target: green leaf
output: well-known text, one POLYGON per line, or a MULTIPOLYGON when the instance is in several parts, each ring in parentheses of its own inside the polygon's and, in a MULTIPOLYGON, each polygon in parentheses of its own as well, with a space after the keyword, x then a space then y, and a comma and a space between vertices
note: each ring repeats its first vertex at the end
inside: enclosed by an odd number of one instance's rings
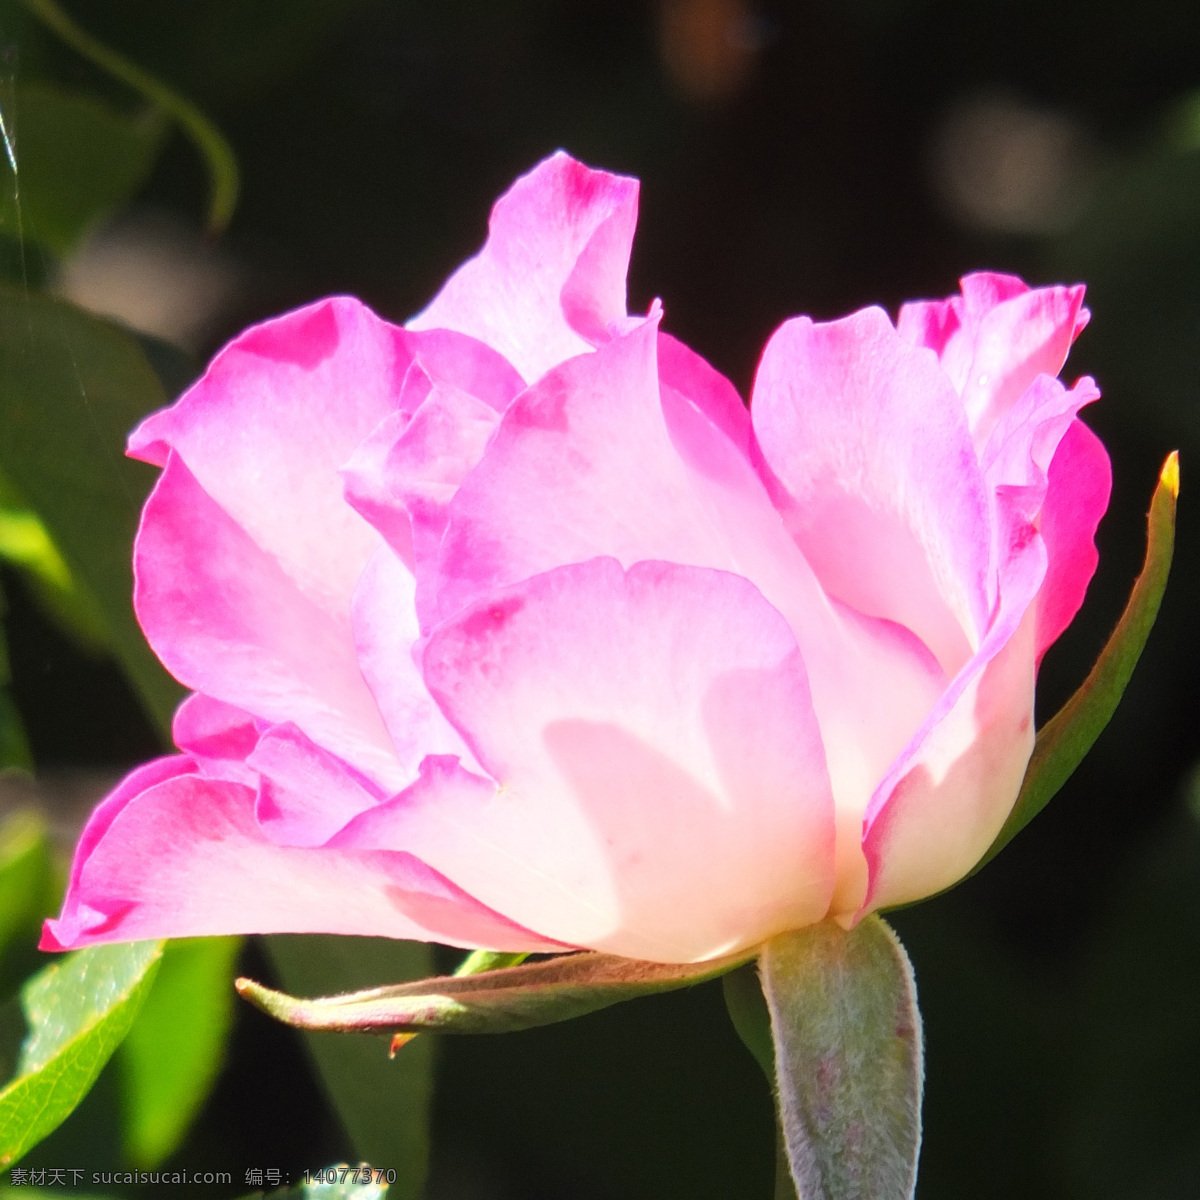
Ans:
POLYGON ((162 942, 144 942, 92 947, 73 954, 35 975, 22 990, 22 1003, 30 1033, 22 1049, 16 1077, 0 1092, 0 1168, 9 1166, 61 1124, 86 1095, 103 1067, 129 1030, 150 989, 162 952, 162 942))
POLYGON ((759 957, 762 986, 771 1017, 781 1125, 796 1189, 803 1200, 910 1200, 914 1192, 919 1145, 922 1080, 922 1041, 911 967, 898 939, 882 920, 871 915, 849 933, 830 922, 779 936, 767 943, 759 957))
POLYGON ((1083 684, 1061 710, 1039 730, 1025 778, 1012 812, 993 843, 971 874, 981 869, 1045 807, 1078 766, 1110 720, 1128 684, 1157 617, 1169 575, 1173 553, 1179 480, 1178 454, 1172 453, 1164 464, 1148 515, 1148 534, 1145 561, 1117 626, 1083 684))
MULTIPOLYGON (((305 1033, 305 1041, 329 1097, 350 1138, 356 1156, 375 1167, 394 1168, 398 1174, 390 1194, 393 1200, 414 1200, 421 1195, 428 1166, 429 1144, 428 1126, 431 1100, 434 1044, 431 1039, 421 1039, 390 1060, 384 1044, 376 1037, 305 1033)), ((426 944, 378 938, 292 935, 267 937, 265 941, 273 963, 286 986, 299 991, 322 991, 420 977, 432 969, 431 950, 426 944)))
POLYGON ((178 1147, 210 1090, 221 1066, 232 1019, 234 969, 241 944, 240 938, 199 938, 167 942, 154 986, 117 1054, 122 1086, 124 1143, 127 1157, 138 1168, 153 1169, 178 1147))
POLYGON ((402 1035, 422 1030, 450 1033, 502 1033, 528 1029, 577 1017, 629 999, 684 987, 721 976, 747 960, 748 955, 694 964, 668 964, 645 962, 590 952, 562 955, 542 961, 477 974, 435 978, 311 1000, 298 999, 243 978, 237 981, 238 992, 264 1011, 286 1023, 311 1030, 394 1032, 402 1035))
POLYGON ((87 93, 67 91, 41 82, 19 84, 14 90, 13 110, 6 116, 16 168, 8 157, 0 170, 10 175, 0 188, 0 233, 37 242, 60 256, 67 256, 90 232, 129 200, 147 178, 161 145, 166 125, 161 115, 153 109, 138 117, 124 115, 87 93))
POLYGON ((97 611, 102 613, 113 650, 160 729, 166 732, 182 690, 165 672, 146 644, 132 612, 131 546, 143 501, 157 474, 153 468, 123 457, 126 433, 147 413, 165 403, 162 385, 135 341, 123 331, 64 302, 0 284, 0 471, 38 516, 79 587, 94 599, 97 611))
POLYGON ((201 154, 210 177, 209 233, 215 235, 226 229, 236 205, 240 185, 236 157, 224 136, 196 105, 145 70, 108 47, 78 26, 54 0, 24 0, 25 6, 76 52, 137 92, 177 123, 201 154))

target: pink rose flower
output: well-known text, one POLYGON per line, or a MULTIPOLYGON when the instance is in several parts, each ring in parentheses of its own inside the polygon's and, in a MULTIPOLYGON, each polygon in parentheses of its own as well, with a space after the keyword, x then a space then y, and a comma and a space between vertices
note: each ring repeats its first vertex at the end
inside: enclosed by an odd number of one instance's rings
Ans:
POLYGON ((662 310, 626 315, 625 278, 636 217, 637 181, 589 169, 560 152, 519 180, 494 206, 487 243, 405 327, 390 325, 353 298, 330 298, 249 329, 220 352, 199 383, 132 433, 129 453, 163 468, 135 543, 136 611, 166 668, 193 691, 174 721, 179 754, 140 766, 99 806, 81 835, 61 917, 46 923, 45 949, 151 937, 285 931, 394 936, 514 951, 587 947, 653 961, 697 961, 753 946, 782 931, 916 899, 951 884, 977 863, 1010 812, 1031 752, 1036 666, 1079 608, 1097 560, 1092 536, 1110 495, 1109 458, 1076 412, 1099 394, 1086 377, 1069 389, 1056 377, 1087 316, 1080 287, 1032 289, 1009 275, 972 274, 950 300, 904 305, 895 324, 877 307, 826 324, 790 319, 767 342, 747 409, 730 382, 661 328, 662 310))

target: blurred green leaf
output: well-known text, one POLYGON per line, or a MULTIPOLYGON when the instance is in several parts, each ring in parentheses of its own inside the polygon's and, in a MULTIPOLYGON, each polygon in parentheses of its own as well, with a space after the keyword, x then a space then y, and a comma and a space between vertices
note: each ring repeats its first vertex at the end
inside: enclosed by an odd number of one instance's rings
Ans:
MULTIPOLYGON (((375 1167, 396 1169, 397 1178, 389 1193, 392 1200, 414 1200, 421 1195, 428 1167, 428 1126, 432 1087, 434 1040, 422 1037, 389 1060, 386 1043, 376 1037, 360 1034, 305 1033, 305 1040, 328 1094, 351 1139, 356 1156, 375 1167)), ((266 937, 268 952, 286 988, 306 994, 350 989, 422 977, 432 972, 432 953, 426 944, 385 939, 311 935, 266 937)))
POLYGON ((126 434, 139 419, 165 402, 162 384, 135 341, 120 329, 57 299, 0 284, 0 424, 5 431, 0 443, 0 470, 38 516, 80 588, 93 597, 104 618, 114 652, 164 734, 183 690, 168 676, 146 644, 132 612, 131 548, 141 505, 155 477, 155 469, 123 457, 126 434))
POLYGON ((913 1193, 920 1142, 920 1110, 923 1074, 921 1028, 911 967, 897 937, 881 919, 871 915, 849 932, 830 922, 775 937, 764 946, 760 959, 761 984, 771 1016, 780 1117, 796 1189, 805 1200, 910 1200, 913 1193))
POLYGON ((209 1092, 221 1067, 232 1020, 234 966, 242 943, 239 938, 198 938, 167 942, 153 987, 117 1054, 122 1078, 125 1152, 134 1166, 149 1169, 158 1165, 178 1147, 209 1092))
POLYGON ((36 937, 42 920, 56 905, 60 889, 44 819, 33 810, 19 810, 6 817, 0 827, 0 962, 4 957, 14 940, 22 936, 36 937))
POLYGON ((11 677, 3 619, 5 612, 4 592, 0 591, 0 772, 12 768, 30 771, 33 765, 31 753, 21 717, 10 689, 11 677))
POLYGON ((95 599, 83 589, 70 571, 41 520, 34 511, 23 504, 15 488, 0 475, 0 558, 24 573, 31 586, 31 591, 47 612, 84 647, 95 654, 107 650, 108 640, 104 618, 95 599))
POLYGON ((979 870, 1007 845, 1047 804, 1075 770, 1112 717, 1137 664, 1156 619, 1168 579, 1174 548, 1176 507, 1179 488, 1179 457, 1173 453, 1166 461, 1150 507, 1145 561, 1120 620, 1084 683, 1058 713, 1040 729, 1018 799, 997 838, 971 874, 979 870))
POLYGON ((747 956, 682 964, 647 962, 586 951, 556 956, 547 960, 475 974, 432 978, 313 999, 301 999, 270 989, 245 978, 237 981, 238 992, 264 1011, 286 1023, 309 1030, 390 1032, 403 1036, 423 1030, 457 1034, 508 1033, 571 1019, 635 998, 673 990, 717 978, 746 961, 747 956))
POLYGON ((177 123, 201 154, 210 177, 209 232, 216 235, 226 228, 236 205, 240 183, 236 157, 224 136, 196 105, 147 71, 105 45, 76 24, 54 0, 23 0, 24 5, 76 52, 137 92, 177 123))
POLYGON ((37 242, 61 257, 69 254, 87 235, 131 198, 147 177, 161 145, 166 123, 154 109, 134 118, 121 113, 89 94, 63 90, 40 81, 16 85, 13 108, 5 117, 17 169, 14 174, 11 160, 4 158, 8 178, 0 189, 0 232, 37 242))
POLYGON ((22 988, 22 1004, 30 1032, 23 1047, 15 1078, 0 1092, 0 1167, 7 1167, 56 1128, 81 1101, 130 1028, 152 985, 162 953, 162 941, 90 947, 44 969, 22 988))

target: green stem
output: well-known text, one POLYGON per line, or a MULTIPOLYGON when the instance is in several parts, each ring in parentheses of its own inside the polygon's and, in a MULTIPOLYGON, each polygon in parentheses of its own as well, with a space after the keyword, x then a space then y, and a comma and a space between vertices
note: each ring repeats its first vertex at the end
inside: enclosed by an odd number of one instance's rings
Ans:
POLYGON ((54 0, 22 0, 26 7, 47 27, 78 53, 140 94, 177 122, 199 151, 209 170, 211 190, 207 219, 207 231, 212 237, 222 232, 228 225, 237 202, 240 184, 236 157, 226 138, 198 107, 142 68, 102 43, 77 25, 54 0))

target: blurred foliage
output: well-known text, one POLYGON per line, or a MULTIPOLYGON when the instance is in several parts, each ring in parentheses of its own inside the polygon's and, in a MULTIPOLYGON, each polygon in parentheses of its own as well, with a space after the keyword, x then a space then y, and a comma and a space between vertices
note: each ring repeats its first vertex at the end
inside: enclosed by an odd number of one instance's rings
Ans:
MULTIPOLYGON (((212 235, 220 234, 227 226, 236 205, 240 183, 236 159, 225 137, 195 104, 132 61, 116 52, 82 28, 53 0, 22 0, 26 8, 71 48, 111 76, 143 96, 152 106, 151 120, 157 125, 168 115, 192 141, 202 156, 210 176, 210 195, 206 229, 212 235)), ((109 155, 109 164, 115 165, 120 160, 109 155)))
POLYGON ((128 117, 87 93, 68 91, 42 83, 16 84, 12 102, 5 118, 17 170, 10 159, 4 162, 11 176, 0 190, 0 233, 37 242, 59 256, 66 255, 128 200, 145 181, 159 150, 165 128, 161 115, 153 108, 136 117, 128 117))
POLYGON ((0 997, 9 998, 29 972, 32 962, 24 944, 37 940, 43 918, 57 905, 62 889, 61 872, 53 857, 44 819, 33 809, 17 809, 7 815, 0 827, 0 997))
POLYGON ((165 401, 162 385, 135 341, 123 331, 59 300, 0 285, 0 417, 6 432, 0 444, 0 469, 37 513, 92 609, 101 611, 112 646, 156 722, 165 731, 182 692, 150 652, 132 611, 132 577, 129 552, 142 503, 154 479, 153 469, 123 457, 124 441, 133 424, 165 401))
MULTIPOLYGON (((398 1172, 389 1194, 393 1200, 415 1200, 422 1195, 428 1166, 428 1115, 431 1102, 434 1042, 430 1037, 418 1038, 389 1058, 385 1036, 307 1032, 303 1036, 325 1089, 350 1138, 357 1160, 398 1172)), ((266 939, 270 955, 288 991, 306 996, 319 996, 423 978, 433 973, 432 953, 428 945, 377 938, 346 938, 319 936, 276 936, 266 939)))
POLYGON ((27 770, 32 768, 32 757, 20 712, 10 690, 11 676, 3 620, 6 609, 3 591, 0 589, 0 772, 12 768, 27 770))
POLYGON ((138 1168, 154 1168, 178 1147, 210 1090, 220 1067, 234 1009, 233 973, 240 946, 239 938, 199 938, 167 942, 154 986, 118 1052, 124 1104, 123 1131, 127 1159, 138 1168))
POLYGON ((23 571, 39 600, 58 623, 68 631, 80 645, 100 653, 107 647, 108 638, 104 617, 88 593, 79 586, 39 516, 22 502, 15 489, 0 476, 0 559, 23 571))

